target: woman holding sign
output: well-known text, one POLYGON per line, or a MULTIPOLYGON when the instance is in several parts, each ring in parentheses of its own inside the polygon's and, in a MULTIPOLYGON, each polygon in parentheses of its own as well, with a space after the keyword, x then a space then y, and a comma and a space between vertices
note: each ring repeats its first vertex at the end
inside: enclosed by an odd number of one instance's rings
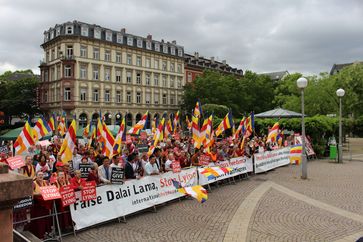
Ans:
MULTIPOLYGON (((56 200, 57 212, 63 214, 58 215, 61 229, 63 228, 70 229, 72 228, 72 221, 71 219, 69 206, 65 207, 62 204, 61 198, 56 200)), ((57 180, 54 185, 60 190, 64 187, 69 186, 70 186, 70 183, 66 177, 66 174, 63 172, 65 171, 60 171, 57 176, 57 180)))

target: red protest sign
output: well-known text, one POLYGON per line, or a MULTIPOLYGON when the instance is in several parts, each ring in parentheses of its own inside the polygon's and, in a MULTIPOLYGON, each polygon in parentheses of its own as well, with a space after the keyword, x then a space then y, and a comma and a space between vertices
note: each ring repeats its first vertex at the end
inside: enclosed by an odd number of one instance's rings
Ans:
POLYGON ((132 142, 132 140, 131 135, 126 135, 126 144, 131 144, 132 142))
POLYGON ((210 157, 206 155, 201 155, 199 158, 199 164, 202 165, 208 166, 209 165, 210 157))
POLYGON ((147 133, 145 132, 141 132, 140 135, 140 139, 142 140, 146 140, 147 138, 147 133))
POLYGON ((179 161, 173 161, 172 164, 173 173, 177 173, 181 172, 181 168, 180 163, 179 161))
POLYGON ((81 200, 84 201, 95 200, 97 198, 96 193, 96 185, 95 181, 91 181, 89 182, 85 182, 83 188, 81 192, 81 200))
POLYGON ((49 185, 51 186, 46 186, 40 187, 40 192, 42 196, 45 201, 49 200, 53 200, 61 198, 61 196, 58 189, 55 185, 49 185))
POLYGON ((14 156, 16 157, 11 157, 7 158, 7 161, 9 165, 12 170, 25 166, 25 162, 22 156, 14 156))
POLYGON ((61 193, 61 197, 62 205, 63 207, 68 206, 76 202, 76 199, 74 190, 71 185, 65 185, 67 186, 63 186, 59 189, 60 195, 61 193))

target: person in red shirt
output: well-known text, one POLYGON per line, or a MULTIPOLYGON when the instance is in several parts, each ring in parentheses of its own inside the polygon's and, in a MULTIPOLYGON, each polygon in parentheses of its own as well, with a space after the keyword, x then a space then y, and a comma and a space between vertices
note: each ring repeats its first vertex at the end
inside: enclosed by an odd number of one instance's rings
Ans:
POLYGON ((74 190, 77 191, 82 190, 85 180, 84 178, 81 178, 81 174, 80 170, 75 170, 74 174, 76 175, 72 178, 71 178, 70 182, 74 190))
POLYGON ((98 173, 98 166, 95 162, 94 165, 91 169, 88 175, 87 180, 88 181, 95 181, 98 186, 100 183, 100 181, 98 173))

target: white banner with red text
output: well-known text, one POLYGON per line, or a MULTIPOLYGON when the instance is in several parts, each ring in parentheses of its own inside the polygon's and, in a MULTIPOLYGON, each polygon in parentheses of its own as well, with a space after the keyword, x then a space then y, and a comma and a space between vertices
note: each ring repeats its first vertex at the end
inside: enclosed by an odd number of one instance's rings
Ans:
POLYGON ((70 205, 72 219, 75 224, 75 229, 78 230, 100 223, 120 217, 125 216, 144 209, 184 196, 183 194, 178 193, 171 180, 176 180, 184 185, 189 186, 197 185, 197 172, 196 168, 190 168, 177 173, 170 172, 155 176, 147 176, 137 180, 128 180, 122 185, 108 185, 97 187, 96 195, 96 199, 94 200, 82 202, 77 194, 77 200, 75 204, 70 205))
POLYGON ((259 153, 254 155, 255 169, 255 173, 257 174, 258 173, 265 172, 269 170, 274 169, 278 167, 283 166, 290 164, 290 147, 287 147, 283 148, 271 151, 267 151, 263 153, 259 153))

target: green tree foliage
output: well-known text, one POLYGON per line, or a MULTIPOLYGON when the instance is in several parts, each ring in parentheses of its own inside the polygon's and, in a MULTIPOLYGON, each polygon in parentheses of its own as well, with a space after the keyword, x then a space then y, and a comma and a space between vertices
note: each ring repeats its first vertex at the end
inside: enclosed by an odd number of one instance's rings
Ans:
POLYGON ((8 71, 0 75, 0 93, 1 97, 0 102, 0 110, 4 112, 7 116, 18 115, 22 116, 24 114, 32 115, 40 111, 38 109, 36 106, 36 90, 38 86, 38 81, 37 77, 33 74, 31 70, 27 70, 23 71, 16 71, 14 72, 8 71))
POLYGON ((206 117, 204 118, 209 118, 206 115, 214 114, 214 117, 223 118, 229 110, 227 106, 223 105, 211 104, 207 104, 203 105, 203 112, 206 117))

